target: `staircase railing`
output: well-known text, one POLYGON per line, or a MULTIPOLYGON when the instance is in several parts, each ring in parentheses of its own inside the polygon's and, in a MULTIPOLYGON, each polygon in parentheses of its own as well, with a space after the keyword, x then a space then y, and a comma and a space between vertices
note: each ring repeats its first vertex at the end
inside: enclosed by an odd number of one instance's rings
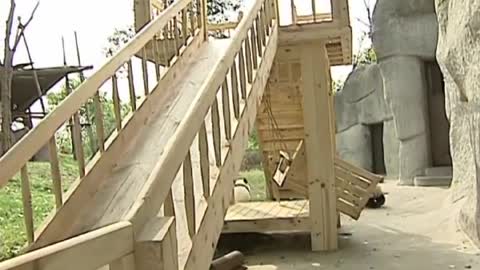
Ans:
POLYGON ((225 213, 231 201, 233 189, 233 180, 239 171, 242 159, 247 146, 249 134, 254 126, 256 112, 268 80, 276 51, 278 38, 275 0, 257 0, 239 23, 224 55, 216 62, 188 111, 165 148, 138 199, 126 218, 132 222, 136 234, 141 232, 150 221, 163 207, 165 215, 180 218, 175 210, 172 189, 174 181, 180 176, 183 181, 184 204, 188 229, 188 234, 192 244, 185 265, 185 269, 208 269, 223 225, 225 213), (200 183, 203 188, 203 196, 206 201, 206 209, 196 207, 195 198, 198 193, 195 189, 195 182, 200 183), (200 173, 195 177, 194 169, 199 169, 200 173))
POLYGON ((49 146, 52 188, 58 210, 81 180, 109 150, 116 140, 122 140, 121 133, 133 118, 137 109, 145 103, 153 93, 157 93, 167 86, 175 76, 169 73, 172 69, 192 47, 198 47, 199 43, 205 41, 206 34, 204 13, 201 0, 177 0, 149 23, 129 42, 105 64, 68 96, 36 126, 4 155, 0 159, 0 188, 4 187, 10 181, 18 181, 18 177, 14 180, 14 176, 20 171, 20 180, 27 241, 31 244, 34 240, 34 210, 32 202, 28 169, 28 161, 45 145, 49 146), (59 161, 59 154, 56 141, 56 133, 64 127, 68 121, 73 125, 72 147, 78 168, 78 179, 70 189, 70 193, 65 196, 62 191, 61 165, 59 161), (89 161, 84 154, 83 143, 86 139, 82 132, 80 121, 80 112, 90 105, 94 108, 95 139, 98 151, 89 161), (99 91, 105 88, 109 88, 108 93, 112 96, 115 125, 114 130, 110 133, 105 126, 105 111, 106 107, 99 91), (161 67, 160 51, 168 50, 166 42, 163 47, 159 47, 157 40, 167 36, 175 36, 175 56, 162 62, 167 64, 161 67), (130 112, 123 116, 119 93, 121 71, 125 75, 129 98, 128 105, 130 112), (135 61, 140 71, 141 76, 134 72, 135 61), (182 36, 178 35, 178 31, 182 31, 182 36), (177 21, 181 21, 182 25, 178 25, 177 21))

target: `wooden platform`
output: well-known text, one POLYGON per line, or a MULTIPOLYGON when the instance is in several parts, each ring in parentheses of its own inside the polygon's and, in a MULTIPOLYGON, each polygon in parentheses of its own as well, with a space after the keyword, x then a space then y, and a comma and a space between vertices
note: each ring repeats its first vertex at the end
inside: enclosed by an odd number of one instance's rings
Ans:
POLYGON ((310 231, 309 208, 307 200, 296 200, 294 201, 279 201, 238 203, 233 205, 228 209, 223 230, 223 233, 260 233, 289 231, 287 232, 298 231, 306 232, 310 231))

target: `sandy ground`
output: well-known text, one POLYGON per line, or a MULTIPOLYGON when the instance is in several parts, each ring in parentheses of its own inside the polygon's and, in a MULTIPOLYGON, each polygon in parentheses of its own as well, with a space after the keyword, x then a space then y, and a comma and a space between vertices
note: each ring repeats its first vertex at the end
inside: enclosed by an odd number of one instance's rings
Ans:
POLYGON ((342 226, 339 238, 339 251, 330 253, 320 253, 310 252, 309 234, 261 235, 249 234, 222 236, 219 246, 219 252, 238 250, 244 252, 250 269, 263 270, 320 269, 360 270, 369 269, 401 270, 480 269, 480 253, 463 234, 457 228, 455 219, 459 205, 452 205, 448 199, 449 190, 441 188, 428 188, 406 187, 397 186, 393 181, 383 184, 384 191, 388 192, 386 206, 381 209, 368 209, 363 212, 358 222, 342 217, 342 226))

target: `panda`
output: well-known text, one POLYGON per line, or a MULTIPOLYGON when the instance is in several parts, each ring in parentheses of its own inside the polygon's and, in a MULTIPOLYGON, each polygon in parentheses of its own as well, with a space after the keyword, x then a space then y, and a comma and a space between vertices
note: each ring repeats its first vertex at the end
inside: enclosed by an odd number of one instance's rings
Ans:
POLYGON ((374 209, 382 207, 385 203, 386 201, 385 192, 384 194, 380 186, 377 185, 375 190, 371 197, 369 199, 366 205, 367 208, 372 208, 374 209))
POLYGON ((249 184, 246 178, 237 178, 234 182, 234 194, 235 202, 249 202, 251 199, 251 189, 249 184))

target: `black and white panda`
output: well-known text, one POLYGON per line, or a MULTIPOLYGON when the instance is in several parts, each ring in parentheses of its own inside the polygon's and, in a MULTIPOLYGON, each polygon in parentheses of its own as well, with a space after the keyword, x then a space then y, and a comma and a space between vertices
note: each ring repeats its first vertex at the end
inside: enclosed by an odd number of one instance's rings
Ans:
POLYGON ((371 197, 369 199, 366 205, 367 208, 374 208, 374 209, 382 207, 385 203, 386 201, 385 192, 384 194, 380 186, 377 185, 375 190, 371 197))
POLYGON ((234 196, 235 202, 249 202, 251 199, 251 189, 249 184, 246 178, 237 178, 234 182, 234 196))

